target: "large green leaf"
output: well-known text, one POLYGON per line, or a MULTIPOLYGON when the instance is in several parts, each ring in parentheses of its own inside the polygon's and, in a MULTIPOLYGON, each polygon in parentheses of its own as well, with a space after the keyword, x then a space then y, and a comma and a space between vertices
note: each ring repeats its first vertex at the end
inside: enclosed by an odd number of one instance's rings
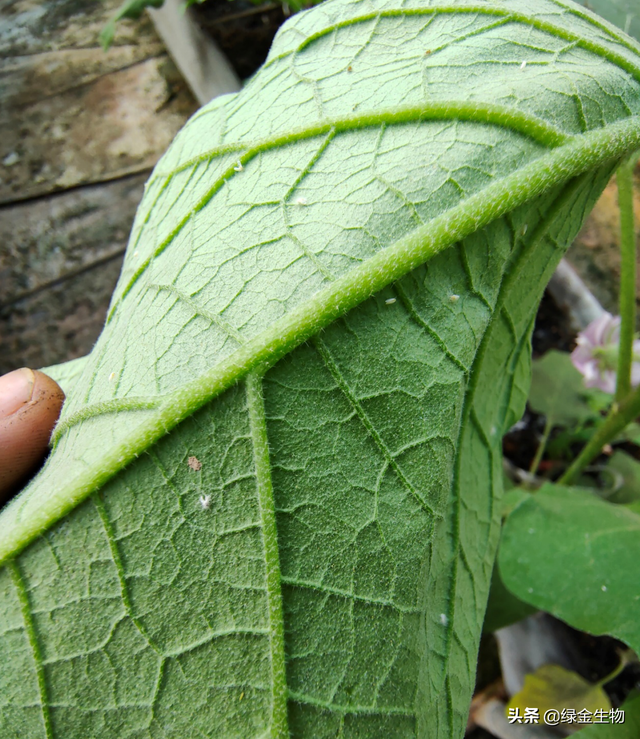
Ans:
POLYGON ((0 624, 0 735, 59 738, 254 737, 459 737, 463 733, 475 672, 475 658, 500 524, 501 434, 522 413, 529 377, 529 337, 535 309, 546 281, 621 157, 640 144, 640 47, 570 2, 506 0, 364 3, 335 0, 299 15, 281 29, 264 69, 237 95, 217 99, 194 116, 156 168, 141 204, 106 328, 72 388, 45 470, 0 516, 0 624))
POLYGON ((586 491, 548 484, 515 509, 504 524, 499 555, 500 574, 507 588, 523 601, 553 614, 576 628, 598 635, 607 634, 617 637, 640 653, 640 515, 624 506, 609 503, 586 491))

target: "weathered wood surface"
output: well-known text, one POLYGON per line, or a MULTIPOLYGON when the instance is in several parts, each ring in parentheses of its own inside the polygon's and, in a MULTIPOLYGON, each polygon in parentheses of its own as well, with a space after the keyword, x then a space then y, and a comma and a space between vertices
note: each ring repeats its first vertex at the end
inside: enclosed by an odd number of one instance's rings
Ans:
POLYGON ((106 54, 99 45, 98 34, 119 4, 120 0, 107 0, 103 3, 90 3, 79 0, 48 0, 43 3, 27 1, 6 3, 0 35, 0 203, 42 195, 58 189, 110 179, 151 168, 195 107, 191 93, 171 62, 148 19, 135 24, 120 24, 116 43, 106 54))
POLYGON ((0 307, 4 308, 25 298, 36 291, 42 291, 47 285, 91 268, 93 264, 122 254, 128 235, 129 228, 142 194, 147 174, 142 173, 103 184, 74 189, 44 198, 18 203, 0 212, 0 289, 0 307))
POLYGON ((3 3, 0 25, 0 373, 24 365, 38 367, 86 354, 99 335, 143 185, 151 169, 197 104, 148 20, 119 24, 114 46, 105 54, 99 44, 98 35, 121 1, 89 2, 85 0, 17 0, 3 3))
POLYGON ((39 367, 84 355, 90 350, 102 328, 108 303, 117 279, 131 223, 142 194, 147 174, 143 173, 102 184, 80 188, 17 204, 0 212, 0 305, 0 373, 24 365, 39 367))
POLYGON ((157 9, 149 8, 149 12, 155 28, 199 103, 203 106, 215 97, 241 89, 241 82, 235 71, 210 36, 206 34, 194 18, 194 7, 186 9, 182 0, 164 0, 163 5, 157 9))
POLYGON ((102 329, 107 306, 120 271, 120 259, 114 259, 82 274, 51 286, 47 290, 34 294, 27 300, 21 301, 0 312, 0 374, 22 366, 38 368, 84 355, 90 351, 102 329))

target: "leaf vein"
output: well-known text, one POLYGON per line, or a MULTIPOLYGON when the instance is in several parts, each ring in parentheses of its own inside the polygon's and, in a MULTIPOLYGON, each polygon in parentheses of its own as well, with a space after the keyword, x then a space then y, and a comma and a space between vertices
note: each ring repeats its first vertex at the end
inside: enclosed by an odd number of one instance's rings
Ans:
POLYGON ((358 714, 363 715, 396 716, 404 716, 410 718, 416 718, 414 713, 401 708, 378 708, 374 706, 342 705, 320 700, 306 694, 294 691, 289 691, 289 698, 295 702, 302 703, 325 709, 325 710, 338 713, 354 715, 358 714))
POLYGON ((475 101, 453 100, 431 101, 426 104, 377 112, 361 113, 339 118, 331 119, 253 142, 223 144, 186 161, 171 171, 160 171, 152 177, 152 182, 161 177, 172 177, 180 172, 204 161, 209 161, 226 154, 238 152, 254 152, 252 156, 299 141, 327 134, 332 131, 339 133, 371 127, 424 121, 459 121, 494 125, 528 137, 545 147, 553 148, 567 142, 570 137, 546 121, 531 114, 505 106, 475 101))
POLYGON ((115 566, 120 587, 122 601, 129 618, 137 630, 151 649, 153 649, 158 655, 163 656, 162 651, 150 636, 140 621, 134 614, 130 598, 124 570, 119 550, 109 518, 102 497, 102 493, 97 493, 92 499, 101 521, 107 538, 113 562, 115 566))
MULTIPOLYGON (((267 60, 264 66, 267 67, 279 60, 298 53, 315 41, 337 30, 382 17, 394 18, 429 15, 454 15, 458 14, 489 15, 506 18, 506 22, 513 22, 528 26, 578 45, 582 48, 618 66, 631 74, 636 80, 640 82, 640 66, 633 64, 623 56, 609 50, 604 46, 595 42, 586 40, 560 27, 531 15, 511 11, 503 8, 479 5, 466 7, 444 6, 431 8, 393 9, 365 14, 330 25, 309 36, 294 50, 290 50, 267 60)), ((606 28, 608 34, 612 35, 630 51, 638 55, 638 49, 617 34, 613 34, 606 28)))
POLYGON ((368 597, 337 588, 315 583, 298 578, 285 576, 281 576, 281 582, 286 585, 299 588, 312 590, 327 595, 332 595, 344 598, 349 600, 361 602, 366 604, 391 608, 400 613, 405 614, 418 614, 422 612, 418 607, 412 608, 401 606, 391 601, 368 597))
POLYGON ((422 318, 418 313, 406 292, 399 281, 394 285, 394 289, 407 313, 414 323, 424 330, 438 345, 444 354, 467 376, 469 370, 448 348, 437 332, 430 327, 422 318))
POLYGON ((16 561, 12 560, 9 565, 12 580, 20 604, 24 625, 35 666, 37 683, 40 700, 39 704, 46 738, 53 739, 53 730, 50 716, 45 673, 38 637, 32 616, 30 603, 25 583, 16 561))

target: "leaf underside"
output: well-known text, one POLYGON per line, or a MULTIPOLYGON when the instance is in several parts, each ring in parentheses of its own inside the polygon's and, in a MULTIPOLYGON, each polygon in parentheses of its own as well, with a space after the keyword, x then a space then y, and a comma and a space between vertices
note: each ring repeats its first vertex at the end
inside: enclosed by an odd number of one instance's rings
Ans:
POLYGON ((521 414, 529 380, 529 336, 535 310, 546 281, 621 157, 640 142, 640 53, 635 42, 570 2, 503 0, 476 2, 335 2, 298 15, 281 29, 264 69, 237 95, 217 99, 195 115, 155 169, 140 207, 106 328, 76 380, 55 436, 55 449, 42 473, 0 516, 0 664, 0 733, 1 737, 127 738, 188 737, 422 737, 448 739, 462 735, 475 674, 475 659, 499 529, 502 432, 521 414))

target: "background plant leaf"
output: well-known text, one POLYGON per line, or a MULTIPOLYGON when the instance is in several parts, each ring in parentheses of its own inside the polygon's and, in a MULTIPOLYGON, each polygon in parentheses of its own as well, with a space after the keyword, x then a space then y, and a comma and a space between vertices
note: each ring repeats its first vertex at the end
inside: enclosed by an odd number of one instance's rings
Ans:
POLYGON ((125 0, 111 20, 107 24, 100 33, 99 38, 101 45, 106 52, 112 44, 115 34, 118 21, 125 19, 138 20, 146 8, 159 8, 164 4, 164 0, 125 0))
POLYGON ((528 401, 531 408, 551 419, 554 425, 574 426, 599 418, 599 414, 595 412, 589 402, 589 395, 584 386, 584 379, 571 362, 569 353, 552 350, 532 363, 532 381, 528 401))
POLYGON ((620 435, 616 441, 629 441, 640 446, 640 424, 635 422, 628 425, 620 434, 620 435))
POLYGON ((580 735, 580 739, 611 739, 613 733, 616 739, 636 739, 640 734, 640 695, 634 692, 625 702, 621 708, 625 714, 625 720, 623 724, 616 724, 613 730, 610 725, 605 724, 589 726, 581 730, 580 735))
POLYGON ((586 491, 547 484, 513 511, 503 526, 499 555, 500 574, 507 588, 522 600, 563 620, 575 628, 597 635, 608 634, 622 640, 638 653, 640 646, 640 516, 625 507, 606 502, 586 491))
POLYGON ((640 463, 631 456, 620 450, 616 450, 607 463, 607 468, 621 476, 622 480, 621 486, 613 495, 608 498, 609 502, 620 504, 626 504, 640 501, 640 463))
MULTIPOLYGON (((601 686, 592 684, 576 673, 554 664, 548 664, 540 667, 533 673, 526 675, 523 688, 510 699, 507 708, 517 708, 523 716, 527 707, 538 708, 541 720, 547 710, 554 709, 560 712, 564 709, 571 709, 577 713, 584 710, 594 713, 599 710, 608 712, 612 706, 608 696, 601 686)), ((562 728, 579 729, 577 725, 568 724, 562 728)))
POLYGON ((1 624, 0 735, 76 739, 183 737, 459 737, 466 724, 478 643, 500 525, 501 435, 521 414, 529 384, 531 327, 542 289, 622 155, 640 144, 640 53, 630 38, 605 31, 567 2, 509 0, 476 4, 331 2, 297 16, 281 29, 265 67, 236 95, 216 99, 193 117, 156 168, 140 206, 107 325, 69 395, 46 468, 0 517, 0 602, 1 624))

